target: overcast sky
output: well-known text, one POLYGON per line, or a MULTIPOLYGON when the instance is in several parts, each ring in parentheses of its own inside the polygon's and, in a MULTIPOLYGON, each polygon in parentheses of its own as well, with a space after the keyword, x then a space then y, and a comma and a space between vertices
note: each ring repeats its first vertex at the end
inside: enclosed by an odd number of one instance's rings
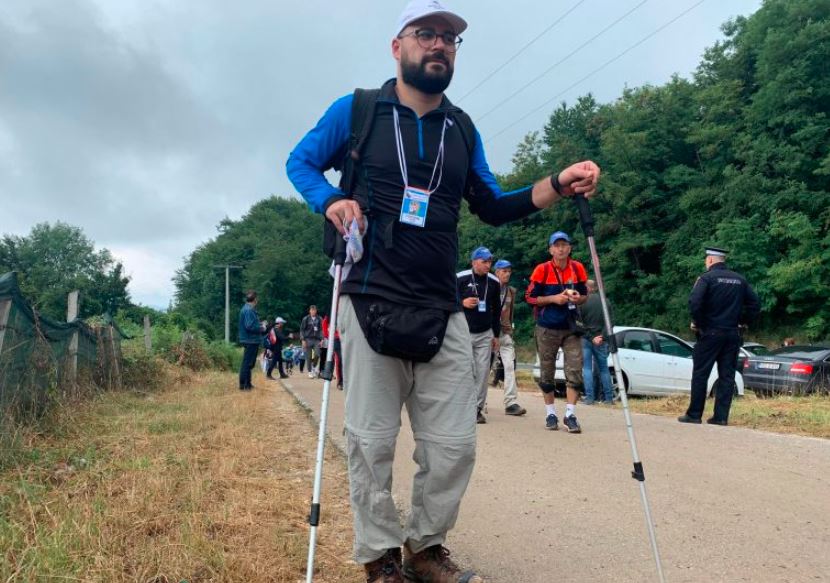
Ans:
MULTIPOLYGON (((375 0, 282 2, 277 0, 5 0, 0 3, 0 234, 26 235, 35 223, 61 221, 80 227, 100 247, 108 248, 126 265, 133 301, 166 308, 173 294, 172 275, 196 246, 214 237, 221 218, 239 219, 256 201, 271 195, 296 196, 283 170, 290 150, 334 99, 358 87, 376 87, 396 71, 389 46, 403 1, 375 0)), ((722 38, 719 26, 729 18, 758 10, 759 0, 549 0, 447 0, 449 6, 469 21, 448 95, 477 121, 493 171, 507 173, 517 143, 529 132, 541 128, 553 107, 591 91, 601 103, 617 99, 623 88, 665 83, 673 73, 691 76, 705 48, 722 38), (585 77, 692 6, 688 13, 582 82, 585 77), (539 34, 539 39, 481 86, 477 85, 539 34), (520 93, 510 96, 544 73, 520 93)))

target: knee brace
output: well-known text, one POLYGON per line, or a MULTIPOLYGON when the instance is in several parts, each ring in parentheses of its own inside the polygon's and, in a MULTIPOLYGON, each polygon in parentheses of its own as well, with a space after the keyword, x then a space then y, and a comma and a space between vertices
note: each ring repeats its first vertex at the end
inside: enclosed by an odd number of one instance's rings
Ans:
POLYGON ((538 384, 543 393, 548 394, 554 392, 555 388, 555 384, 553 383, 549 383, 539 382, 538 384))

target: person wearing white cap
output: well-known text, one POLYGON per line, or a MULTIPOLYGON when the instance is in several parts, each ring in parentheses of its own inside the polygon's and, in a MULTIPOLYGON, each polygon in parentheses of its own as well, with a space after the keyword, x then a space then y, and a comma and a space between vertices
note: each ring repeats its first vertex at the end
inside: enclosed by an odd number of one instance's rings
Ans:
POLYGON ((342 282, 338 323, 346 366, 345 421, 356 561, 365 566, 367 581, 391 583, 407 578, 416 581, 476 583, 481 577, 457 568, 443 545, 455 522, 475 464, 476 398, 469 331, 456 291, 456 262, 458 255, 458 226, 463 199, 472 213, 488 224, 499 225, 525 217, 579 192, 589 198, 595 194, 601 170, 593 161, 581 161, 514 192, 503 192, 489 168, 481 139, 470 117, 445 96, 468 22, 437 0, 411 0, 404 9, 392 33, 391 48, 397 74, 378 89, 356 91, 335 101, 311 131, 295 146, 286 164, 288 177, 314 211, 325 215, 332 226, 345 236, 355 220, 364 231, 364 256, 353 264, 342 282), (419 466, 413 480, 411 511, 402 529, 391 493, 393 459, 404 404, 408 411, 416 445, 414 457, 419 466), (331 167, 342 171, 339 187, 329 183, 324 173, 331 167))
POLYGON ((678 418, 681 423, 701 424, 706 399, 708 379, 716 362, 718 368, 713 415, 706 422, 715 425, 727 426, 735 382, 735 373, 739 350, 742 343, 740 329, 754 322, 760 312, 760 304, 757 294, 742 275, 728 268, 726 264, 727 250, 707 246, 705 261, 707 271, 696 280, 688 301, 692 319, 692 327, 698 338, 694 348, 693 359, 694 363, 690 391, 690 402, 686 413, 678 418))
POLYGON ((268 379, 275 380, 272 375, 274 367, 278 367, 279 374, 280 378, 288 378, 284 368, 284 361, 282 352, 285 344, 293 335, 287 334, 283 330, 286 320, 281 317, 275 318, 273 327, 267 332, 268 344, 270 345, 271 357, 267 368, 266 375, 268 379))

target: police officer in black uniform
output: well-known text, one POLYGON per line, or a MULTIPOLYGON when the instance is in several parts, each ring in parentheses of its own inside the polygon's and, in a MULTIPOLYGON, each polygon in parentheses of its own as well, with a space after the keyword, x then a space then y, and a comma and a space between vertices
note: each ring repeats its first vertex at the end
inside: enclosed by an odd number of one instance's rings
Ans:
POLYGON ((704 409, 708 381, 713 365, 717 362, 718 369, 714 413, 707 423, 726 426, 733 395, 734 381, 738 352, 742 342, 739 326, 745 326, 753 322, 760 313, 760 304, 757 295, 743 276, 729 269, 725 262, 727 251, 709 246, 706 250, 705 264, 708 271, 697 279, 689 298, 689 307, 692 318, 692 327, 699 339, 694 348, 690 403, 685 415, 678 418, 679 422, 700 424, 704 409))

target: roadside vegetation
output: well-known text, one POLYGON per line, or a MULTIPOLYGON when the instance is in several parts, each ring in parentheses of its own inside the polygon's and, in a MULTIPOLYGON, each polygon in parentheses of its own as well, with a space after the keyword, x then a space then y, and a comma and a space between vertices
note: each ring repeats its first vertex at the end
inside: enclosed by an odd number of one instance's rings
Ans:
MULTIPOLYGON (((14 437, 18 454, 0 473, 0 581, 71 580, 105 582, 253 582, 298 581, 304 577, 308 530, 305 521, 312 486, 315 440, 306 416, 276 384, 240 395, 233 374, 216 372, 194 373, 180 367, 169 367, 173 383, 155 392, 111 392, 76 406, 63 408, 37 428, 20 429, 14 437)), ((350 559, 350 522, 345 465, 331 447, 326 469, 324 515, 318 542, 319 581, 359 581, 360 569, 350 559)))

